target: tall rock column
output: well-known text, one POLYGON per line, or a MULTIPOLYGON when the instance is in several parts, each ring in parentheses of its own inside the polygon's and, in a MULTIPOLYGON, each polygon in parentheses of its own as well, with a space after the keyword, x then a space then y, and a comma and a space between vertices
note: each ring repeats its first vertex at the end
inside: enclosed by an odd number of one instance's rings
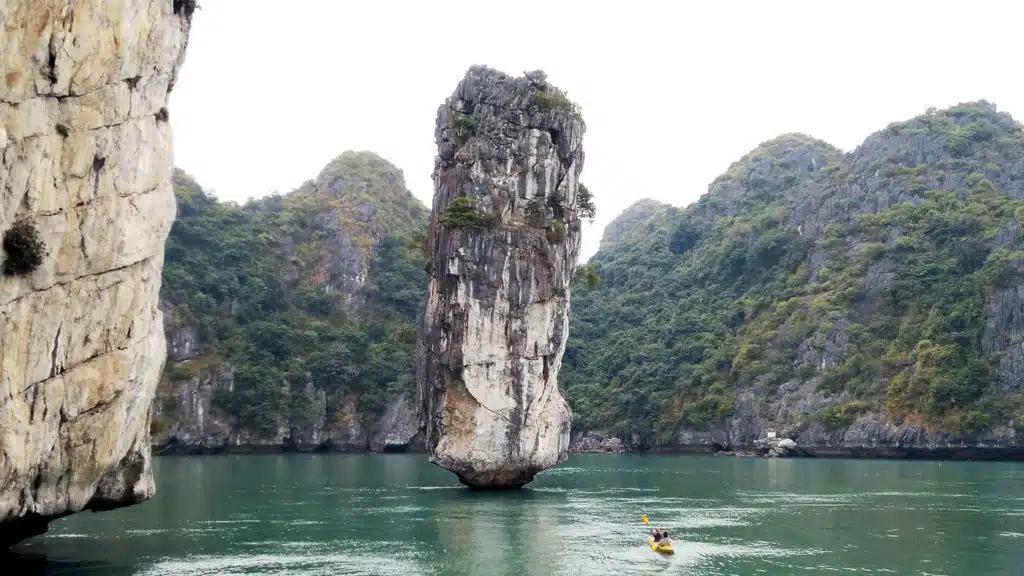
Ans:
POLYGON ((166 355, 161 315, 157 307, 165 241, 176 212, 171 185, 172 155, 166 100, 184 56, 195 0, 0 0, 0 272, 0 547, 45 531, 49 520, 85 509, 101 510, 142 502, 154 493, 149 444, 150 407, 166 355))
POLYGON ((432 462, 457 474, 462 483, 474 488, 516 488, 530 482, 538 472, 564 461, 568 445, 571 413, 556 384, 568 333, 570 310, 570 281, 577 259, 580 240, 580 221, 577 208, 585 126, 576 106, 539 71, 515 78, 486 67, 472 67, 438 112, 435 137, 438 148, 434 173, 435 192, 427 244, 429 283, 420 348, 418 379, 424 419, 426 447, 432 462))

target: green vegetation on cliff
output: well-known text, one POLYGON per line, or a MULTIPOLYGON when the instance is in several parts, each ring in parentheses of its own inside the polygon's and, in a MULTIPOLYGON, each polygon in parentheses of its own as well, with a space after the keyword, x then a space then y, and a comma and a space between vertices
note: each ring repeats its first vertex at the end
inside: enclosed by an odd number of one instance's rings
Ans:
POLYGON ((25 275, 35 270, 40 266, 47 251, 46 247, 33 223, 27 220, 21 220, 14 223, 8 231, 4 234, 2 244, 4 254, 3 265, 3 275, 25 275))
POLYGON ((1024 388, 1024 300, 1020 270, 1024 255, 1019 221, 1024 215, 1024 129, 1010 118, 984 102, 962 105, 889 126, 849 154, 801 134, 786 135, 759 146, 712 183, 708 193, 687 210, 643 200, 610 225, 593 264, 602 281, 592 288, 580 284, 573 296, 574 318, 561 379, 574 411, 576 430, 600 431, 655 445, 679 441, 681 431, 724 429, 732 441, 749 441, 766 427, 840 443, 846 428, 863 416, 893 427, 917 425, 933 434, 1007 439, 1024 426, 1021 392, 1024 388))
MULTIPOLYGON (((330 163, 318 177, 289 194, 272 196, 240 205, 215 200, 184 174, 176 172, 174 185, 179 212, 167 243, 162 297, 168 310, 168 333, 187 327, 196 328, 202 359, 169 363, 168 379, 188 378, 215 359, 234 365, 233 388, 216 390, 215 405, 256 436, 273 437, 279 428, 304 427, 315 417, 308 394, 300 393, 310 383, 326 394, 326 414, 341 413, 344 396, 357 393, 359 414, 366 420, 375 418, 388 399, 404 394, 414 395, 414 348, 425 280, 422 254, 407 247, 414 233, 426 226, 427 210, 406 190, 400 171, 374 154, 349 152, 330 163)), ((170 414, 178 398, 168 400, 170 414)))
MULTIPOLYGON (((1024 433, 1024 180, 1024 128, 983 101, 929 113, 879 130, 849 154, 801 134, 788 134, 758 146, 715 180, 700 200, 685 210, 650 200, 639 201, 607 226, 598 255, 574 272, 573 319, 560 380, 574 411, 574 430, 610 433, 636 444, 748 443, 768 429, 799 436, 802 444, 959 442, 1020 443, 1024 433)), ((174 181, 179 213, 167 245, 163 290, 169 337, 192 326, 198 343, 191 352, 172 353, 166 377, 178 383, 220 361, 234 366, 231 387, 216 389, 214 405, 259 438, 281 436, 281 430, 313 430, 312 420, 350 426, 352 398, 357 398, 354 418, 369 432, 385 404, 400 396, 415 397, 413 356, 426 281, 423 254, 427 210, 408 193, 397 169, 371 153, 346 153, 293 193, 238 205, 216 201, 180 172, 174 181)), ((454 228, 485 226, 472 205, 451 206, 444 222, 454 228)), ((550 225, 545 205, 530 207, 534 226, 550 225)), ((173 418, 180 392, 159 415, 173 418)), ((593 211, 588 193, 582 211, 593 211)))

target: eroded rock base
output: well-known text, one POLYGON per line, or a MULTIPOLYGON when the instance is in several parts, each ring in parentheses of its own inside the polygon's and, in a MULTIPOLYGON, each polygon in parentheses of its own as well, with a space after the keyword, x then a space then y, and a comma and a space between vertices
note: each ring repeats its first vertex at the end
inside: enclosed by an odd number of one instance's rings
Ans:
POLYGON ((47 533, 49 524, 57 518, 51 517, 46 517, 35 515, 27 515, 16 520, 0 523, 0 554, 2 554, 2 549, 5 549, 27 539, 47 533))
POLYGON ((475 491, 498 490, 517 490, 532 482, 537 474, 543 470, 542 468, 530 470, 511 470, 507 473, 497 474, 476 474, 466 475, 455 472, 460 483, 475 491))

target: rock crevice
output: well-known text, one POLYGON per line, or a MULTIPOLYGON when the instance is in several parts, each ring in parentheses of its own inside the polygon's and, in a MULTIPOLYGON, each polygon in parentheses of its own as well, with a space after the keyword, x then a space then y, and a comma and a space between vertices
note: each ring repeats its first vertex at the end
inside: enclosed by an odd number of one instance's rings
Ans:
POLYGON ((427 244, 429 285, 421 337, 418 376, 426 446, 432 462, 454 472, 464 484, 474 488, 515 488, 530 482, 537 473, 564 460, 569 442, 570 411, 556 384, 568 330, 570 298, 569 284, 579 251, 580 223, 576 204, 583 159, 582 143, 585 127, 577 107, 539 71, 515 78, 484 66, 471 67, 450 98, 439 107, 435 137, 438 148, 434 172, 435 192, 427 244))

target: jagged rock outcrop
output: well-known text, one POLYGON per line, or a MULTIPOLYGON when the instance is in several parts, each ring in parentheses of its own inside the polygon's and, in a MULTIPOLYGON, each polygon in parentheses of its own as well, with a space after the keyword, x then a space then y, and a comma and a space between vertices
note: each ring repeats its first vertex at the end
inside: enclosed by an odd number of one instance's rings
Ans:
MULTIPOLYGON (((281 385, 282 396, 299 399, 296 403, 305 409, 301 412, 281 412, 270 430, 255 429, 226 412, 217 402, 217 394, 229 397, 236 393, 235 367, 232 363, 208 356, 179 364, 194 373, 172 380, 166 377, 161 381, 154 404, 152 438, 154 450, 161 454, 253 453, 288 451, 311 452, 404 452, 421 450, 417 413, 408 395, 402 394, 389 400, 379 417, 371 420, 360 416, 360 394, 348 393, 329 398, 327 393, 309 382, 294 388, 286 382, 281 385)), ((168 363, 176 362, 172 353, 168 363)))
POLYGON ((472 66, 453 93, 439 108, 435 134, 438 150, 434 173, 435 190, 428 240, 430 281, 425 309, 417 377, 425 419, 425 443, 432 462, 455 473, 464 484, 474 488, 513 488, 529 483, 538 472, 564 460, 569 443, 570 411, 556 384, 570 321, 570 279, 577 260, 580 238, 578 206, 579 177, 583 166, 582 138, 586 127, 576 107, 538 71, 514 78, 493 69, 472 66))
POLYGON ((611 437, 598 433, 589 433, 571 442, 569 449, 570 453, 621 453, 629 451, 627 445, 620 439, 616 437, 611 437))
POLYGON ((4 236, 4 271, 0 283, 0 547, 45 531, 50 520, 85 509, 99 510, 139 503, 154 494, 148 438, 150 406, 166 354, 161 315, 157 307, 165 240, 175 215, 170 179, 172 162, 167 97, 183 59, 195 2, 136 0, 114 3, 97 0, 0 0, 0 231, 4 236))
POLYGON ((783 457, 798 454, 798 446, 796 442, 789 438, 771 437, 755 440, 754 444, 756 448, 755 454, 760 456, 775 457, 783 457))
POLYGON ((403 452, 420 450, 417 415, 406 395, 397 396, 386 405, 383 416, 371 424, 373 432, 369 434, 358 413, 359 395, 345 395, 336 411, 328 412, 325 394, 309 385, 288 393, 300 396, 313 407, 310 412, 302 415, 301 423, 284 419, 276 429, 267 434, 252 430, 225 414, 214 404, 214 393, 218 390, 231 394, 231 373, 223 373, 220 381, 213 375, 194 376, 190 380, 164 384, 160 391, 161 401, 155 409, 154 417, 161 417, 168 423, 153 431, 154 449, 159 453, 194 454, 236 452, 274 452, 285 451, 318 452, 403 452))

